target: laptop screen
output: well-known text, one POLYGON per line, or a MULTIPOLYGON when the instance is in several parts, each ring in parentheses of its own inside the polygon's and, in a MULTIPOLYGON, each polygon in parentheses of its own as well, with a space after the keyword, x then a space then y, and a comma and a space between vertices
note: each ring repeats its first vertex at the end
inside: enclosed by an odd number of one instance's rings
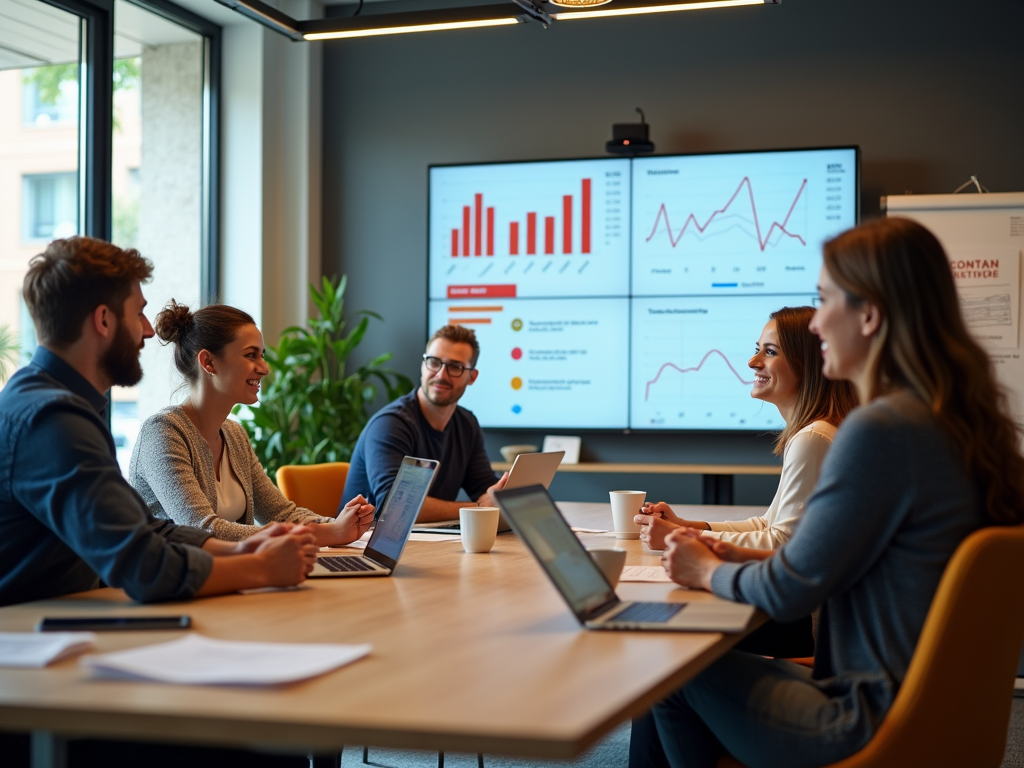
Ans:
POLYGON ((412 527, 426 497, 438 465, 437 461, 405 457, 379 514, 372 534, 366 546, 366 554, 392 569, 403 551, 412 527))
POLYGON ((597 609, 616 603, 617 599, 614 591, 542 486, 532 486, 526 488, 496 492, 495 497, 514 530, 528 546, 579 620, 584 623, 597 609))

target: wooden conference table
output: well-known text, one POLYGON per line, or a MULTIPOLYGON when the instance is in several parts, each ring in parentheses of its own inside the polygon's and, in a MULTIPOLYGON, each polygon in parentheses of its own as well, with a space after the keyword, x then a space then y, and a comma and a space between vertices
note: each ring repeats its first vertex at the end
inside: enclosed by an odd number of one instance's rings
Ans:
MULTIPOLYGON (((223 596, 180 604, 134 605, 120 590, 107 589, 0 609, 1 631, 29 631, 42 616, 190 614, 195 632, 221 639, 321 643, 373 643, 372 656, 319 678, 278 688, 239 688, 96 680, 72 658, 40 670, 0 669, 0 728, 36 732, 34 765, 44 764, 51 735, 167 741, 296 752, 331 753, 347 744, 545 758, 574 758, 623 722, 645 710, 706 667, 740 638, 713 633, 597 632, 582 630, 524 546, 511 533, 499 535, 491 554, 464 554, 460 542, 410 542, 392 578, 310 580, 297 590, 223 596)), ((622 583, 617 593, 625 599, 717 599, 710 595, 653 583, 622 583)), ((95 651, 104 652, 178 638, 182 632, 101 633, 95 651)), ((606 504, 560 503, 573 525, 610 529, 610 510, 606 504)), ((628 565, 657 564, 660 556, 643 553, 640 543, 581 533, 586 545, 625 546, 628 565)), ((679 513, 692 519, 739 519, 763 512, 759 507, 680 507, 679 513)))

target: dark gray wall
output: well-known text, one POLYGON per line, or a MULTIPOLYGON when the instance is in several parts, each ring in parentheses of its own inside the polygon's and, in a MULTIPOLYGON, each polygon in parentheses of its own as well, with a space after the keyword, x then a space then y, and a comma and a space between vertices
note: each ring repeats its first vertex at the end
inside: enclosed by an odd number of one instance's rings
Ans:
MULTIPOLYGON (((613 122, 632 122, 636 105, 645 109, 659 153, 854 144, 862 146, 862 215, 875 216, 882 193, 948 193, 974 173, 993 191, 1024 190, 1024 49, 1018 39, 1024 24, 1024 3, 890 0, 786 0, 780 5, 557 24, 547 31, 536 25, 326 43, 325 54, 324 270, 349 276, 349 307, 373 309, 386 318, 369 332, 360 352, 364 359, 386 350, 395 353, 397 368, 415 376, 426 333, 427 164, 601 156, 613 122)), ((589 459, 769 463, 771 437, 747 435, 584 435, 584 451, 589 459)), ((642 484, 654 497, 696 502, 699 478, 561 476, 554 490, 561 498, 598 499, 613 485, 642 484)), ((767 503, 774 488, 771 480, 751 478, 737 482, 737 503, 767 503)), ((539 442, 543 434, 490 433, 489 449, 508 443, 539 442)))

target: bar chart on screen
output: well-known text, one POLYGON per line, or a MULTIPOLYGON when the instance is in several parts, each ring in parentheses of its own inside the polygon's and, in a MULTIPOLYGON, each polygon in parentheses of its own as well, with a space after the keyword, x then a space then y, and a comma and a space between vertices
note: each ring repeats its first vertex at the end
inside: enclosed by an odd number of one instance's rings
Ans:
POLYGON ((810 305, 813 296, 752 296, 740 301, 732 297, 661 298, 635 299, 632 304, 632 325, 634 330, 632 348, 631 427, 638 429, 720 429, 725 428, 782 429, 783 423, 777 408, 750 397, 754 376, 747 364, 770 313, 784 306, 810 305))
POLYGON ((436 166, 430 169, 430 299, 622 296, 628 291, 630 189, 629 160, 618 159, 547 162, 453 167, 436 166))
POLYGON ((636 295, 697 295, 772 294, 804 291, 815 282, 821 262, 820 248, 823 241, 853 224, 856 219, 856 177, 852 153, 846 150, 824 150, 798 153, 781 152, 638 159, 633 164, 633 214, 632 243, 633 290, 636 295))

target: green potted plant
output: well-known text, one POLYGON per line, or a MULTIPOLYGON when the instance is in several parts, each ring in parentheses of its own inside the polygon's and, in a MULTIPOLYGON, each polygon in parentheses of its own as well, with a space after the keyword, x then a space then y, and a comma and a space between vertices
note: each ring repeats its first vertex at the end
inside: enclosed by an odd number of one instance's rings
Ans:
POLYGON ((5 382, 9 371, 13 371, 17 367, 19 347, 15 334, 5 325, 0 325, 0 383, 5 382))
POLYGON ((259 405, 254 407, 238 406, 234 409, 246 431, 257 455, 272 479, 281 465, 312 464, 349 460, 358 437, 370 416, 368 409, 382 387, 389 401, 412 390, 412 381, 405 376, 383 366, 393 356, 389 353, 382 354, 346 375, 345 368, 346 359, 363 339, 371 318, 382 319, 375 313, 366 310, 355 313, 358 323, 346 333, 348 324, 343 317, 344 297, 347 281, 343 275, 339 283, 324 277, 321 291, 310 285, 311 296, 319 315, 310 319, 306 328, 292 326, 286 329, 276 347, 268 346, 265 353, 270 373, 263 381, 259 405))

